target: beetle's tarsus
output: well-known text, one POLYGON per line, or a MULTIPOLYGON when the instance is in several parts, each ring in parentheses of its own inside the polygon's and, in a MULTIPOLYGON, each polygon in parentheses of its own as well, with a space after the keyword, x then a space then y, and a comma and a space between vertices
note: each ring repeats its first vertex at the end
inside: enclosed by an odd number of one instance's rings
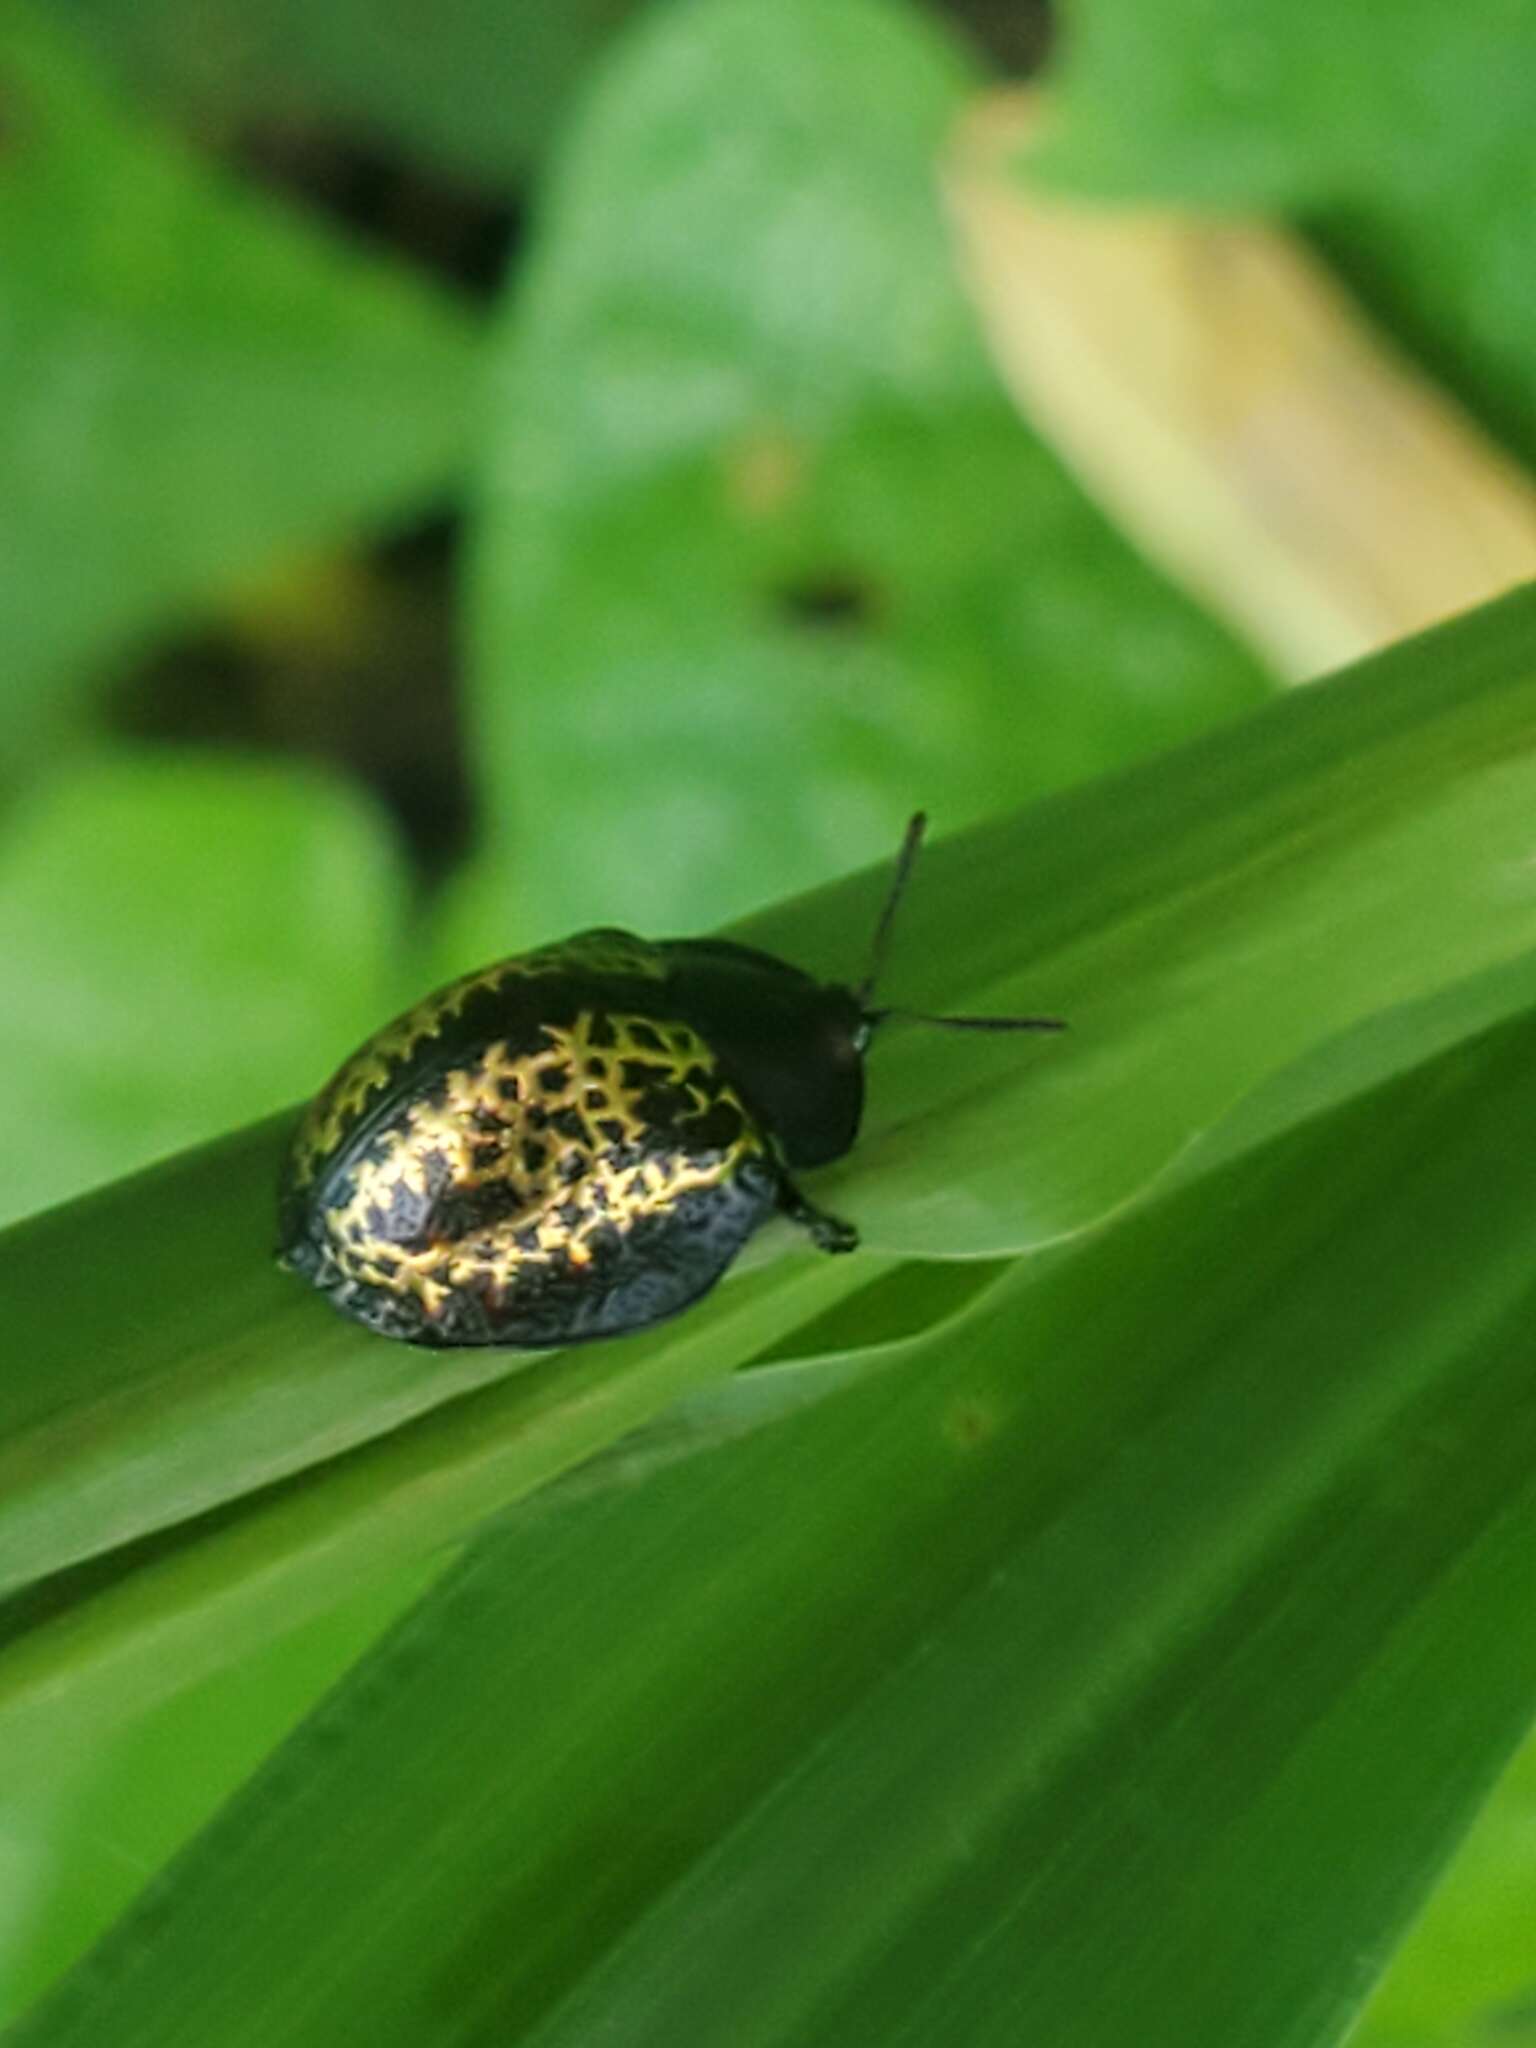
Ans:
POLYGON ((835 1254, 852 1252, 858 1248, 860 1241, 859 1232, 854 1225, 829 1215, 819 1214, 810 1226, 814 1243, 823 1251, 835 1254))
POLYGON ((818 1249, 833 1254, 852 1252, 859 1246, 859 1233, 855 1226, 816 1207, 792 1183, 785 1181, 780 1205, 784 1214, 808 1232, 818 1249))

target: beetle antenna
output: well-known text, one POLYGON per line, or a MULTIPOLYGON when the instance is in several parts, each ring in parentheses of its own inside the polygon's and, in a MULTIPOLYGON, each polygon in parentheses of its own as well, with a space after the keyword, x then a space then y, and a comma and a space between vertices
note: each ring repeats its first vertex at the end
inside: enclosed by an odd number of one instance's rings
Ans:
POLYGON ((897 858, 894 874, 876 926, 867 973, 854 993, 870 1032, 891 1017, 953 1029, 998 1032, 1023 1031, 1060 1031, 1068 1028, 1063 1019, 1035 1016, 944 1016, 893 1008, 870 1009, 870 1002, 884 967, 896 912, 906 889, 927 825, 927 814, 918 810, 909 820, 897 858))
POLYGON ((906 889, 927 825, 927 814, 918 810, 909 820, 897 858, 894 874, 877 923, 872 943, 867 972, 855 991, 855 999, 866 1012, 884 967, 895 914, 906 889))
POLYGON ((899 1008, 883 1008, 865 1012, 865 1021, 872 1030, 887 1020, 893 1018, 947 1028, 988 1032, 1034 1031, 1057 1032, 1070 1028, 1063 1019, 1040 1016, 955 1016, 921 1013, 899 1008))

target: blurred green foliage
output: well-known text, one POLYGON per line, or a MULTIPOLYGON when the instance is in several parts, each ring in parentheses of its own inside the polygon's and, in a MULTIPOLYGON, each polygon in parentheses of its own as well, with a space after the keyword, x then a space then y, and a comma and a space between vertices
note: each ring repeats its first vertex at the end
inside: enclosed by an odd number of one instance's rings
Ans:
POLYGON ((361 794, 297 767, 165 750, 140 761, 102 755, 47 781, 14 808, 0 866, 0 1066, 14 1081, 0 1092, 0 1207, 14 1213, 42 1207, 120 1172, 126 1161, 172 1152, 248 1117, 253 1105, 277 1104, 305 1093, 319 1040, 345 1046, 399 1005, 403 872, 385 825, 361 794))
MULTIPOLYGON (((883 854, 916 801, 947 831, 1155 752, 1254 706, 1268 687, 1249 655, 1138 561, 1004 402, 954 278, 932 182, 934 152, 985 64, 933 0, 609 0, 238 6, 231 0, 12 0, 0 29, 0 1221, 28 1213, 296 1099, 423 978, 594 918, 697 930, 883 854), (314 760, 332 673, 314 661, 315 704, 267 723, 238 706, 208 637, 236 647, 267 704, 282 652, 377 638, 383 543, 452 509, 460 546, 439 574, 450 639, 404 677, 420 729, 461 769, 471 804, 440 836, 472 850, 445 878, 414 864, 402 825, 365 787, 367 745, 314 760), (183 679, 169 718, 136 711, 171 664, 183 679), (359 155, 396 201, 370 213, 355 202, 359 155), (488 238, 507 255, 488 290, 463 250, 488 238)), ((1048 168, 1074 190, 1286 211, 1312 228, 1398 335, 1526 458, 1536 457, 1536 113, 1533 0, 1224 9, 1202 0, 1076 0, 1057 21, 1062 118, 1048 168)), ((0 1869, 0 2016, 67 1962, 422 1582, 420 1565, 330 1629, 253 1658, 11 1807, 0 1869)), ((1370 2048, 1467 2048, 1532 2040, 1530 1752, 1485 1818, 1360 2031, 1370 2048)))
POLYGON ((240 0, 57 0, 57 10, 104 48, 146 95, 160 100, 203 131, 225 132, 250 119, 326 125, 354 132, 459 178, 499 185, 522 174, 559 133, 572 96, 606 38, 645 3, 640 0, 478 0, 338 0, 319 8, 309 0, 267 0, 257 9, 240 0))
POLYGON ((1536 264, 1530 260, 1536 96, 1529 58, 1536 41, 1536 0, 1482 0, 1457 8, 1432 0, 1363 0, 1341 8, 1299 9, 1283 0, 1254 0, 1236 9, 1215 0, 1080 0, 1067 13, 1057 75, 1064 117, 1038 168, 1073 190, 1132 200, 1155 198, 1204 207, 1283 210, 1307 222, 1409 347, 1446 377, 1469 407, 1492 422, 1528 463, 1536 460, 1536 264))
POLYGON ((1260 698, 1263 680, 1236 648, 1136 560, 1016 419, 982 358, 944 238, 932 168, 973 76, 934 29, 872 0, 781 0, 773 7, 709 5, 651 16, 589 101, 553 174, 538 244, 500 336, 486 452, 486 515, 477 532, 475 708, 488 809, 529 916, 566 927, 612 911, 640 925, 703 925, 892 846, 915 792, 952 828, 1178 739, 1260 698))
POLYGON ((474 356, 465 322, 409 276, 323 235, 196 158, 122 104, 83 53, 25 7, 8 9, 0 33, 4 134, 0 171, 0 390, 0 473, 0 665, 7 679, 6 717, 0 723, 0 773, 13 783, 60 741, 84 685, 114 653, 288 552, 329 541, 445 486, 462 466, 474 356))

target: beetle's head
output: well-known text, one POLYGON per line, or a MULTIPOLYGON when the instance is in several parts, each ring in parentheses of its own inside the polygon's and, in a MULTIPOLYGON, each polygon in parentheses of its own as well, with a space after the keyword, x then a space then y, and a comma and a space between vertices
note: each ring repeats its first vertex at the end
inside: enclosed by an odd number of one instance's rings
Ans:
POLYGON ((799 968, 736 942, 712 939, 666 942, 674 993, 779 1143, 786 1164, 795 1169, 820 1167, 842 1157, 856 1140, 864 1103, 864 1059, 876 1030, 893 1017, 968 1031, 1054 1031, 1065 1027, 1052 1017, 938 1017, 874 1004, 874 993, 886 955, 894 916, 910 876, 927 820, 921 812, 910 821, 872 942, 869 969, 856 987, 818 982, 799 968))

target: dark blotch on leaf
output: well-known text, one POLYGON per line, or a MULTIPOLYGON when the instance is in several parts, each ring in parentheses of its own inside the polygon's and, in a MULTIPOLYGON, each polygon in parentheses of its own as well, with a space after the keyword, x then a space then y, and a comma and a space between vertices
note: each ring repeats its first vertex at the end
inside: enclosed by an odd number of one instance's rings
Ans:
POLYGON ((877 595, 871 584, 851 574, 826 573, 793 580, 781 585, 775 594, 777 608, 792 624, 822 630, 847 630, 871 625, 879 610, 877 595))

